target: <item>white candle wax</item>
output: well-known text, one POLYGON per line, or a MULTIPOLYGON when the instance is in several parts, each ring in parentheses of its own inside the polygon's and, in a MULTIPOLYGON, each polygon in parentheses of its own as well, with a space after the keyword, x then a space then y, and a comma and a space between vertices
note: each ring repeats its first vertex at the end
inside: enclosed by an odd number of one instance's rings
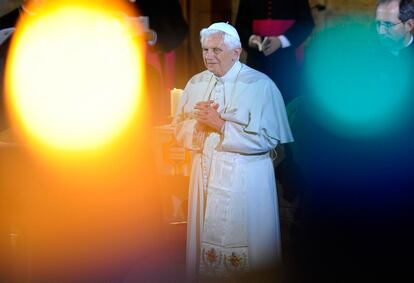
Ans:
POLYGON ((174 116, 178 108, 179 103, 181 98, 181 95, 183 91, 182 89, 178 89, 174 88, 174 89, 170 91, 170 99, 171 113, 170 113, 172 117, 174 116))

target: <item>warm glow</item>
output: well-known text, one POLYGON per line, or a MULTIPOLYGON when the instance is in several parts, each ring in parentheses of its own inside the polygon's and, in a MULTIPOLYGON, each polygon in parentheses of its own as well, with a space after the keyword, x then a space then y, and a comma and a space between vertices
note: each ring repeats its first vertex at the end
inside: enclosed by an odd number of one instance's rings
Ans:
MULTIPOLYGON (((152 153, 144 95, 144 73, 143 37, 138 25, 131 25, 124 14, 137 15, 117 0, 51 0, 51 5, 29 10, 38 12, 33 16, 25 16, 19 21, 8 53, 6 75, 6 106, 10 119, 10 130, 18 136, 13 146, 0 146, 0 214, 2 218, 0 229, 5 240, 0 242, 0 282, 121 282, 111 277, 135 263, 136 259, 159 253, 162 244, 161 211, 152 153)), ((151 261, 139 262, 143 271, 152 266, 151 261)))
POLYGON ((53 149, 71 152, 98 149, 107 144, 112 142, 124 132, 132 121, 137 118, 137 108, 141 102, 143 74, 142 49, 134 35, 138 32, 128 25, 118 7, 109 5, 109 1, 104 1, 105 5, 84 6, 88 1, 49 1, 53 4, 43 7, 36 15, 23 17, 17 28, 8 63, 7 70, 8 101, 13 115, 12 119, 30 142, 53 149))

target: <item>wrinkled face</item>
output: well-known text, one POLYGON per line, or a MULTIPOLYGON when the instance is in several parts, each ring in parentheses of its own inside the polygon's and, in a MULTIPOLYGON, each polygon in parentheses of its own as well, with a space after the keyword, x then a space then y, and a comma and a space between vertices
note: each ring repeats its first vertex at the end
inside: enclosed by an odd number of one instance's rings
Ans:
POLYGON ((227 47, 224 43, 224 36, 220 33, 216 33, 208 36, 203 39, 202 45, 203 57, 204 63, 207 69, 217 76, 220 77, 226 74, 228 70, 232 67, 239 57, 241 50, 240 48, 235 48, 231 49, 227 47))
POLYGON ((381 44, 382 44, 387 48, 391 50, 397 50, 403 48, 407 44, 410 39, 410 32, 412 28, 412 20, 406 21, 408 22, 403 22, 398 18, 399 14, 399 5, 398 1, 392 1, 392 2, 381 5, 377 7, 376 14, 376 22, 377 32, 379 36, 381 44))

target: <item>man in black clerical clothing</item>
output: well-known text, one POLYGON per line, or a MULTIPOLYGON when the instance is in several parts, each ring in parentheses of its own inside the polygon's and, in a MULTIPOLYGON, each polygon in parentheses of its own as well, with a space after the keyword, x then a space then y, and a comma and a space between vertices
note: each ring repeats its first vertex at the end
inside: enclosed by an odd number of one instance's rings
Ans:
POLYGON ((247 52, 247 65, 265 73, 276 83, 281 92, 286 104, 295 97, 301 94, 297 86, 301 84, 301 78, 299 65, 303 55, 303 44, 314 28, 314 24, 309 5, 307 0, 289 0, 279 1, 257 0, 240 0, 236 22, 235 26, 240 35, 242 44, 247 52))
POLYGON ((414 54, 414 48, 412 31, 414 27, 414 3, 410 0, 379 0, 376 9, 376 20, 375 18, 376 27, 380 42, 393 56, 405 56, 409 54, 414 54))

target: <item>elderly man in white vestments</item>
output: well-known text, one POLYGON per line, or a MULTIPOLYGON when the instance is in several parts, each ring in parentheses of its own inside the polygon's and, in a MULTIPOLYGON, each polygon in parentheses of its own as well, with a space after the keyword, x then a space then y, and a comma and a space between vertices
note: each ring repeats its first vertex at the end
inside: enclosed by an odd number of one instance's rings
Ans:
POLYGON ((269 77, 241 63, 239 59, 242 50, 239 35, 233 26, 225 23, 215 23, 200 32, 204 63, 207 69, 191 78, 184 90, 177 113, 174 119, 176 137, 186 148, 195 152, 190 180, 186 259, 188 280, 194 280, 199 275, 203 277, 224 277, 265 268, 278 261, 281 255, 277 197, 274 173, 270 152, 279 144, 293 141, 282 97, 277 87, 269 77))

